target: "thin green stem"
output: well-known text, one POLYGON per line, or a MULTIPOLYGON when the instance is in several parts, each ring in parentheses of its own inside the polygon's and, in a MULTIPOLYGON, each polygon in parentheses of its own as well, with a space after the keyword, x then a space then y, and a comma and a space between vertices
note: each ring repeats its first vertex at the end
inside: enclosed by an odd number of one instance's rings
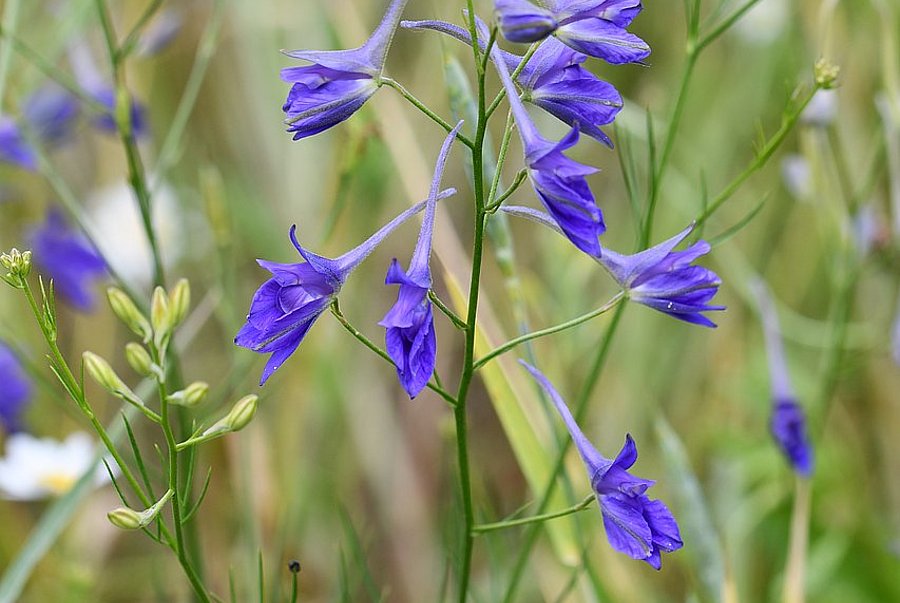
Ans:
POLYGON ((465 331, 467 327, 465 320, 458 316, 445 304, 433 290, 429 290, 428 295, 429 298, 435 305, 451 322, 454 326, 461 330, 465 331))
POLYGON ((514 125, 514 120, 511 110, 508 114, 504 134, 502 139, 494 174, 491 185, 486 204, 488 208, 492 207, 495 203, 495 198, 500 184, 503 168, 508 152, 514 125))
MULTIPOLYGON (((453 130, 454 126, 449 123, 434 112, 397 81, 387 77, 382 77, 380 82, 396 90, 408 101, 415 107, 449 133, 453 130)), ((466 146, 472 150, 474 143, 459 131, 455 137, 466 146)))
MULTIPOLYGON (((534 42, 529 48, 523 56, 519 64, 511 75, 512 80, 515 81, 537 50, 540 45, 540 42, 534 42)), ((500 90, 486 111, 486 119, 490 119, 501 103, 506 96, 506 92, 505 88, 500 90)))
POLYGON ((157 12, 162 5, 164 0, 152 0, 125 38, 114 57, 117 64, 125 60, 136 47, 147 24, 157 12))
MULTIPOLYGON (((475 141, 472 151, 474 203, 474 227, 472 265, 468 296, 463 367, 456 398, 457 402, 454 412, 456 431, 460 487, 465 529, 463 536, 458 589, 458 603, 467 603, 474 541, 472 530, 475 526, 468 449, 468 430, 466 410, 470 387, 475 373, 474 360, 477 329, 477 312, 483 259, 486 219, 486 196, 484 177, 484 148, 487 126, 485 91, 485 70, 479 69, 478 82, 478 117, 475 141)), ((470 34, 473 41, 477 40, 474 5, 473 0, 467 0, 470 34)), ((472 43, 476 68, 481 66, 478 43, 472 43)))
MULTIPOLYGON (((331 313, 346 330, 366 347, 396 368, 395 363, 388 353, 372 341, 347 320, 340 308, 336 299, 331 306, 331 313)), ((433 391, 446 401, 450 406, 455 408, 458 405, 455 397, 437 384, 429 382, 426 386, 433 391)))
POLYGON ((473 368, 479 369, 496 357, 501 355, 523 343, 569 329, 588 321, 609 311, 618 305, 625 297, 625 291, 620 291, 604 305, 592 311, 560 324, 540 330, 525 334, 511 340, 493 350, 475 363, 473 368))
POLYGON ((486 209, 486 213, 491 214, 496 213, 497 211, 509 197, 511 197, 521 185, 527 177, 527 169, 522 169, 517 174, 512 184, 491 204, 486 209))
POLYGON ((537 515, 529 517, 474 526, 473 533, 479 534, 518 526, 544 522, 561 517, 567 516, 587 509, 596 498, 595 494, 591 494, 575 505, 566 509, 554 512, 537 515))
POLYGON ((721 23, 708 33, 697 43, 697 52, 701 51, 710 44, 727 31, 751 9, 761 0, 748 0, 747 2, 722 21, 721 23))
MULTIPOLYGON (((0 113, 2 113, 2 108, 13 50, 13 39, 7 38, 0 48, 0 113)), ((21 3, 21 0, 7 0, 4 7, 2 18, 2 27, 4 32, 15 33, 18 23, 18 16, 21 3)))
POLYGON ((726 202, 743 184, 746 180, 765 165, 797 123, 803 111, 812 99, 819 87, 815 85, 793 109, 790 113, 786 115, 779 130, 770 138, 746 168, 725 187, 696 219, 698 226, 702 224, 726 202))

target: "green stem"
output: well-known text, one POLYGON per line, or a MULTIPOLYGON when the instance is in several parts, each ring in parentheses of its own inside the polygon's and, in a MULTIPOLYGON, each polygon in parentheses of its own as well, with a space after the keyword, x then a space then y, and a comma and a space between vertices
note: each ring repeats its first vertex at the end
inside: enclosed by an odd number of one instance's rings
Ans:
POLYGON ((428 290, 428 297, 435 305, 451 322, 456 327, 461 330, 465 331, 467 328, 466 322, 448 307, 438 296, 433 290, 428 290))
POLYGON ((476 370, 482 367, 493 359, 499 356, 525 342, 566 330, 586 322, 611 310, 625 298, 625 291, 620 291, 604 305, 592 311, 560 324, 540 330, 525 334, 513 339, 493 350, 482 358, 475 362, 474 367, 476 370))
MULTIPOLYGON (((8 78, 14 44, 12 39, 7 38, 0 49, 0 107, 2 107, 8 78)), ((7 0, 4 7, 2 18, 2 25, 3 31, 11 34, 15 33, 18 22, 18 17, 21 0, 7 0)))
MULTIPOLYGON (((336 299, 331 306, 331 313, 348 332, 365 346, 393 366, 397 367, 388 353, 372 341, 347 320, 340 309, 336 299)), ((448 403, 452 407, 456 407, 457 402, 453 395, 448 392, 438 385, 430 382, 426 386, 436 393, 448 403)))
POLYGON ((527 177, 527 170, 523 169, 518 172, 514 181, 497 199, 486 208, 486 213, 493 214, 498 210, 509 197, 511 197, 527 177))
POLYGON ((473 533, 483 533, 524 525, 535 523, 542 523, 553 519, 570 515, 581 511, 587 509, 596 498, 595 494, 591 494, 575 505, 563 510, 529 517, 474 526, 473 533))
POLYGON ((764 166, 792 130, 798 121, 803 111, 812 99, 819 87, 815 85, 806 95, 801 102, 797 104, 793 111, 786 116, 777 132, 766 143, 747 167, 722 190, 701 214, 696 219, 698 226, 702 224, 730 198, 743 184, 747 179, 764 166))
MULTIPOLYGON (((477 327, 477 312, 483 257, 486 220, 485 207, 486 203, 484 173, 484 147, 487 125, 485 90, 485 70, 481 69, 481 57, 477 43, 472 43, 475 65, 479 68, 478 83, 478 118, 475 141, 472 153, 474 203, 474 227, 472 265, 468 296, 463 367, 456 398, 457 402, 454 412, 456 431, 460 487, 465 528, 463 536, 458 592, 458 603, 466 603, 470 578, 473 547, 474 542, 472 530, 475 526, 468 449, 468 429, 466 411, 470 387, 475 373, 474 362, 477 327)), ((473 0, 467 0, 470 34, 473 41, 477 40, 473 0)))
POLYGON ((504 134, 502 139, 491 187, 488 195, 486 204, 489 208, 495 206, 495 198, 500 184, 503 167, 505 163, 514 125, 514 119, 511 110, 508 114, 504 134))
MULTIPOLYGON (((541 42, 536 42, 531 45, 526 53, 522 58, 519 64, 511 75, 512 80, 515 81, 532 57, 540 45, 541 42)), ((486 111, 486 119, 489 119, 500 105, 503 100, 506 96, 506 89, 501 89, 486 111)))
MULTIPOLYGON (((388 86, 396 90, 408 101, 415 107, 449 133, 453 130, 454 126, 450 124, 429 108, 397 81, 387 77, 382 77, 380 83, 388 86)), ((474 143, 459 131, 455 137, 466 146, 472 150, 474 143)))
POLYGON ((150 20, 156 13, 162 5, 164 0, 152 0, 121 44, 114 58, 117 64, 122 62, 135 48, 145 27, 150 20))

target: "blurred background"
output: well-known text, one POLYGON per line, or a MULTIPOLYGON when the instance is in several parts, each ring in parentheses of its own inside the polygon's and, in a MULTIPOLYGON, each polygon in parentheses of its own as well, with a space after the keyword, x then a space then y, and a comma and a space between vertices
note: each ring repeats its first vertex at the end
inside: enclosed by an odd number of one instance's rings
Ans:
MULTIPOLYGON (((817 97, 771 157, 702 228, 715 247, 703 263, 722 276, 716 331, 692 327, 637 305, 626 309, 581 427, 603 455, 613 456, 631 432, 641 454, 634 473, 657 481, 654 491, 680 520, 686 547, 665 557, 661 573, 610 550, 596 509, 557 521, 537 540, 516 601, 781 601, 796 481, 768 433, 771 399, 761 323, 748 284, 758 276, 770 285, 782 324, 791 379, 808 415, 817 464, 812 481, 806 577, 808 601, 876 603, 900 600, 900 336, 896 334, 900 267, 900 9, 894 0, 761 0, 698 57, 659 198, 653 243, 677 233, 750 164, 781 126, 800 86, 811 87, 815 60, 823 56, 842 67, 837 90, 817 97)), ((211 487, 198 522, 209 583, 224 598, 232 588, 238 601, 257 600, 260 570, 267 601, 286 601, 290 583, 287 562, 299 559, 301 601, 439 601, 452 571, 461 519, 452 412, 429 390, 410 402, 391 368, 358 344, 327 313, 265 389, 256 386, 265 358, 231 345, 256 288, 269 276, 254 260, 300 261, 286 234, 297 223, 301 243, 331 258, 354 246, 409 204, 425 197, 443 132, 386 87, 344 125, 296 143, 285 132, 280 108, 288 89, 278 69, 294 64, 279 49, 352 47, 362 43, 387 6, 383 0, 186 0, 161 6, 180 25, 168 45, 127 60, 126 84, 146 110, 147 131, 138 144, 153 185, 155 221, 170 280, 190 278, 196 309, 178 341, 187 378, 208 380, 214 391, 197 416, 217 415, 245 391, 261 394, 260 413, 246 430, 205 447, 198 460, 198 480, 212 467, 211 487)), ((152 265, 128 182, 121 141, 82 124, 67 141, 45 148, 47 164, 34 173, 0 164, 0 247, 27 247, 27 235, 66 194, 118 274, 149 299, 152 265)), ((638 225, 629 199, 646 199, 648 157, 668 128, 685 66, 685 6, 650 0, 631 28, 654 49, 647 66, 588 62, 589 69, 616 85, 626 101, 612 134, 615 152, 585 138, 570 155, 602 170, 589 180, 609 226, 603 245, 632 252, 638 225)), ((115 529, 104 515, 119 502, 109 486, 78 497, 14 601, 187 601, 187 586, 170 554, 144 537, 115 529)), ((496 521, 539 499, 543 472, 553 463, 564 433, 512 355, 475 386, 468 410, 476 510, 480 522, 496 521)), ((554 325, 598 307, 615 293, 615 285, 593 262, 553 233, 513 220, 511 244, 489 247, 481 324, 495 345, 516 335, 525 322, 533 329, 554 325), (501 269, 492 255, 498 248, 515 254, 515 275, 501 269)), ((20 294, 0 289, 0 337, 17 351, 36 385, 23 428, 43 438, 88 429, 46 367, 44 346, 20 294)), ((66 73, 74 43, 88 49, 102 67, 105 50, 93 0, 22 2, 16 37, 51 65, 66 73)), ((444 63, 455 58, 471 74, 468 48, 434 34, 398 31, 386 71, 449 121, 444 63)), ((340 297, 344 314, 375 341, 396 293, 381 284, 390 258, 410 255, 419 226, 412 221, 397 232, 350 279, 340 297)), ((611 322, 607 315, 565 333, 537 340, 529 352, 567 400, 576 400, 611 322)), ((459 145, 443 182, 461 192, 439 210, 437 291, 449 301, 454 282, 467 282, 471 194, 459 145)), ((108 309, 97 284, 94 309, 83 313, 60 304, 60 344, 73 361, 88 348, 137 381, 120 353, 130 336, 108 309)), ((501 601, 526 530, 512 529, 476 538, 472 602, 501 601)), ((8 570, 32 542, 42 517, 63 499, 28 502, 0 500, 0 570, 8 570)), ((16 117, 47 76, 19 49, 11 54, 2 111, 16 117)), ((438 318, 438 373, 452 383, 460 368, 462 337, 438 318)), ((461 21, 462 2, 411 1, 404 17, 461 21)), ((573 451, 560 501, 583 499, 590 486, 573 451)), ((117 31, 128 31, 148 3, 128 0, 110 4, 117 31)), ((736 0, 702 0, 703 23, 713 27, 744 4, 736 0)), ((120 404, 93 389, 92 400, 105 423, 114 422, 120 404)), ((543 135, 558 140, 566 126, 534 112, 543 135)), ((506 182, 521 168, 519 142, 514 139, 506 182)), ((532 189, 523 185, 511 202, 536 205, 532 189)), ((502 133, 503 115, 491 123, 495 142, 502 133)), ((492 3, 479 2, 479 14, 489 19, 492 3)), ((152 445, 155 431, 136 435, 152 445)))

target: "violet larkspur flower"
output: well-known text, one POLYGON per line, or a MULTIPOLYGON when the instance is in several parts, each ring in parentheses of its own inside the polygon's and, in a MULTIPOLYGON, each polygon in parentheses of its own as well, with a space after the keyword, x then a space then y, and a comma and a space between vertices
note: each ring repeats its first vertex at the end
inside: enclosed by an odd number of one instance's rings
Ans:
POLYGON ((667 506, 661 500, 651 500, 645 493, 655 482, 634 476, 627 471, 637 460, 638 453, 634 442, 630 435, 626 435, 625 445, 613 461, 603 457, 584 435, 559 394, 545 376, 534 367, 521 360, 521 364, 528 370, 550 397, 566 426, 585 465, 590 482, 599 504, 608 540, 612 548, 635 559, 645 561, 657 570, 661 569, 661 552, 673 552, 683 546, 677 523, 667 506))
POLYGON ((42 86, 29 97, 23 110, 25 119, 40 137, 43 141, 53 143, 59 142, 68 137, 73 127, 79 112, 79 103, 73 95, 58 85, 49 83, 42 86))
MULTIPOLYGON (((645 251, 631 255, 620 254, 606 247, 594 259, 604 267, 622 288, 631 300, 640 303, 683 321, 709 327, 717 326, 701 312, 725 310, 725 306, 715 306, 708 303, 716 294, 721 281, 715 273, 703 267, 692 265, 694 260, 710 251, 709 243, 701 240, 681 251, 672 251, 693 229, 693 224, 677 235, 645 251)), ((501 208, 504 212, 531 220, 564 234, 554 220, 545 213, 531 208, 516 206, 508 206, 501 208)))
POLYGON ((281 72, 282 80, 293 84, 282 109, 286 115, 287 132, 294 132, 293 140, 297 140, 320 133, 347 119, 360 108, 378 90, 387 53, 407 0, 393 0, 377 29, 363 46, 354 49, 333 51, 311 51, 307 50, 283 51, 288 56, 313 63, 307 66, 284 68, 281 72))
POLYGON ((15 120, 8 116, 0 115, 0 161, 18 166, 29 170, 33 170, 37 168, 36 159, 33 150, 27 145, 22 136, 18 125, 15 120))
POLYGON ((545 0, 541 8, 525 0, 495 0, 497 20, 505 38, 514 42, 536 42, 552 34, 563 43, 580 52, 616 64, 640 61, 650 55, 650 47, 641 39, 625 30, 642 9, 641 0, 545 0))
POLYGON ((610 273, 627 293, 631 300, 640 303, 683 321, 709 327, 717 326, 701 312, 725 310, 725 306, 709 305, 722 283, 717 274, 705 268, 691 263, 711 250, 707 241, 700 240, 681 251, 672 250, 692 232, 695 224, 691 224, 679 234, 645 251, 632 255, 623 255, 606 248, 597 259, 610 273))
POLYGON ((598 238, 605 230, 602 214, 584 177, 597 171, 596 169, 579 163, 566 157, 562 152, 578 143, 579 129, 577 125, 558 143, 543 138, 530 118, 518 95, 502 56, 495 49, 494 62, 507 93, 523 145, 528 175, 537 195, 567 238, 578 248, 591 255, 599 255, 600 249, 598 238))
POLYGON ((53 280, 54 290, 66 301, 78 310, 87 311, 92 308, 94 297, 91 289, 94 281, 106 274, 106 265, 103 259, 83 236, 70 228, 59 209, 53 207, 48 210, 45 221, 41 226, 33 230, 30 235, 30 243, 33 250, 35 263, 44 274, 53 280))
MULTIPOLYGON (((350 273, 398 226, 425 207, 426 202, 420 202, 399 215, 354 249, 335 259, 330 259, 315 254, 302 247, 296 239, 296 225, 290 228, 290 239, 304 261, 288 265, 257 259, 259 265, 274 275, 254 293, 246 323, 235 337, 235 344, 258 353, 271 354, 260 379, 260 385, 264 384, 297 348, 315 321, 333 302, 350 273)), ((452 188, 437 196, 443 198, 456 192, 452 188)))
POLYGON ((398 299, 379 324, 386 328, 385 338, 387 351, 396 366, 399 380, 411 399, 416 397, 427 384, 433 373, 436 360, 436 341, 431 301, 426 297, 432 284, 429 264, 437 198, 443 173, 453 141, 462 125, 460 121, 444 141, 437 161, 421 229, 408 271, 403 270, 396 259, 392 261, 384 283, 399 285, 398 299))
MULTIPOLYGON (((623 106, 622 97, 612 85, 600 79, 581 65, 586 59, 586 55, 571 49, 552 37, 543 42, 516 78, 515 83, 520 90, 522 100, 532 103, 573 127, 579 127, 580 131, 611 147, 612 141, 599 127, 613 122, 623 106)), ((472 44, 469 32, 458 26, 438 20, 423 21, 402 21, 401 27, 412 29, 431 29, 451 36, 467 44, 472 44)), ((499 51, 509 70, 514 71, 524 57, 505 51, 499 51)), ((483 39, 478 39, 483 51, 486 45, 483 39)))
POLYGON ((778 446, 795 471, 801 476, 808 477, 812 474, 814 463, 813 451, 807 432, 805 415, 793 392, 788 373, 784 350, 776 313, 768 288, 760 281, 755 281, 753 285, 763 322, 772 393, 772 412, 770 422, 770 430, 778 446))
POLYGON ((16 432, 20 430, 20 417, 23 410, 30 400, 32 392, 32 385, 24 371, 18 359, 13 352, 7 345, 0 341, 0 423, 7 432, 16 432))

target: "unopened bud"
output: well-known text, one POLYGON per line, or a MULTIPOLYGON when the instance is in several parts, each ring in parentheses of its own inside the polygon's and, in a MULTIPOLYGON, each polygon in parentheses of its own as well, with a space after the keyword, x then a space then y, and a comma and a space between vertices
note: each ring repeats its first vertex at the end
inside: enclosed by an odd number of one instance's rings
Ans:
POLYGON ((840 68, 826 59, 822 58, 815 63, 814 70, 815 81, 818 87, 824 89, 829 89, 834 88, 837 84, 837 79, 840 72, 840 68))
POLYGON ((96 382, 110 393, 117 397, 143 409, 145 408, 145 404, 121 379, 104 359, 97 355, 89 351, 85 351, 82 356, 85 369, 96 382))
POLYGON ((126 344, 125 351, 126 359, 129 365, 141 376, 148 377, 154 374, 154 364, 147 350, 141 345, 134 342, 126 344))
POLYGON ((151 303, 151 324, 154 332, 158 338, 160 333, 168 332, 171 324, 168 298, 164 289, 158 286, 153 293, 151 303))
POLYGON ((169 296, 169 302, 170 320, 173 327, 181 323, 186 316, 190 306, 190 286, 187 279, 180 279, 172 290, 169 296))
POLYGON ((123 291, 114 287, 107 289, 107 297, 112 310, 121 321, 136 334, 140 336, 145 342, 149 341, 152 335, 152 331, 150 323, 145 316, 137 307, 128 295, 123 291))
POLYGON ((27 250, 21 253, 17 248, 13 248, 7 253, 3 253, 0 257, 0 265, 7 270, 8 274, 2 278, 11 285, 18 288, 21 287, 21 282, 31 273, 32 259, 32 252, 27 250))
POLYGON ((249 424, 256 412, 258 404, 258 396, 254 395, 249 395, 240 399, 234 406, 228 414, 202 433, 203 437, 219 433, 234 432, 241 430, 249 424))
POLYGON ((144 527, 142 520, 141 513, 125 507, 119 507, 107 513, 108 520, 115 526, 121 529, 128 530, 136 530, 144 527))
POLYGON ((192 407, 201 403, 206 397, 210 388, 207 383, 198 381, 190 384, 186 388, 168 396, 168 401, 173 404, 186 407, 192 407))
POLYGON ((171 497, 173 492, 170 488, 162 498, 149 508, 140 512, 124 507, 117 508, 109 512, 107 516, 110 522, 117 527, 128 530, 134 530, 146 527, 154 521, 162 508, 171 497))

